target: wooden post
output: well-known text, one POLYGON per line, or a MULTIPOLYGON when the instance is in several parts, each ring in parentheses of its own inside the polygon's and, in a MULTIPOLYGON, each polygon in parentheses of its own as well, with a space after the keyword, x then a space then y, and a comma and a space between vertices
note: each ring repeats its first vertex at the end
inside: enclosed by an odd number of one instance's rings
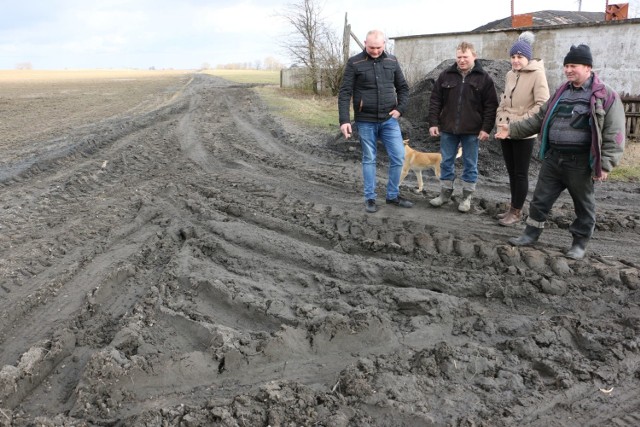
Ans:
POLYGON ((344 63, 348 62, 349 54, 350 38, 353 38, 355 42, 359 45, 359 47, 363 50, 365 49, 364 45, 351 30, 351 26, 348 23, 347 17, 347 13, 345 13, 345 21, 343 33, 343 53, 344 63))
POLYGON ((361 42, 353 32, 351 32, 351 36, 356 42, 363 51, 365 48, 364 44, 361 42))
POLYGON ((347 17, 347 13, 345 13, 345 20, 343 34, 343 60, 345 64, 347 63, 349 56, 349 50, 351 31, 350 25, 348 24, 347 17))

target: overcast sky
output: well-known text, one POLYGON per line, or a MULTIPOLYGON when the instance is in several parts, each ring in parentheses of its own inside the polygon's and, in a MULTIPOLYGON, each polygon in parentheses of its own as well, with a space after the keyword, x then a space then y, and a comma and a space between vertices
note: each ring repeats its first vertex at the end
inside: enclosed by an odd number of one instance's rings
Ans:
MULTIPOLYGON (((294 3, 301 4, 299 0, 0 0, 0 69, 15 69, 18 64, 29 63, 36 69, 115 68, 197 69, 204 64, 261 63, 269 56, 287 65, 291 64, 281 46, 290 30, 279 16, 287 10, 287 5, 294 3)), ((380 28, 390 37, 410 35, 468 31, 492 21, 511 16, 511 0, 444 0, 315 0, 325 20, 341 35, 346 12, 353 32, 362 40, 369 29, 380 28)), ((543 10, 578 10, 578 0, 514 0, 514 14, 543 10)), ((606 0, 582 0, 582 11, 605 11, 606 0)))

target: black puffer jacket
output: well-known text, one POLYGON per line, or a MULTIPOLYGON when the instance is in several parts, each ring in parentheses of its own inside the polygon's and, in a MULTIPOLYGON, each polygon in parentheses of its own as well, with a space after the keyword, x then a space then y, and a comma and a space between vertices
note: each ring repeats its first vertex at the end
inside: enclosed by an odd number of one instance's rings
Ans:
POLYGON ((437 126, 441 132, 446 132, 454 134, 477 134, 482 130, 490 134, 494 126, 498 101, 497 94, 493 80, 477 60, 473 69, 463 78, 455 63, 441 73, 436 81, 431 95, 427 120, 430 127, 437 126))
POLYGON ((397 59, 393 56, 384 52, 377 58, 372 58, 364 51, 349 59, 346 65, 338 100, 340 125, 350 122, 349 103, 353 98, 354 117, 356 121, 375 122, 382 122, 390 118, 389 113, 394 109, 403 114, 407 105, 408 100, 409 88, 397 59))

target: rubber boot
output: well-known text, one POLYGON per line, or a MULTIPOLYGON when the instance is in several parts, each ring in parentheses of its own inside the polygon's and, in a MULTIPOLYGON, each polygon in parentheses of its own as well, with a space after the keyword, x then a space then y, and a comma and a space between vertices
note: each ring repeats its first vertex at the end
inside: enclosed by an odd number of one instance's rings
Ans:
POLYGON ((463 189, 463 198, 458 207, 459 212, 467 212, 470 210, 471 206, 471 199, 474 192, 474 191, 467 189, 463 189))
POLYGON ((537 241, 543 230, 542 228, 538 228, 530 225, 527 225, 522 235, 516 238, 512 238, 508 241, 511 245, 516 246, 528 246, 533 244, 537 241))
POLYGON ((522 220, 522 213, 521 209, 519 209, 511 208, 511 209, 507 214, 507 215, 498 221, 499 224, 503 226, 512 226, 518 223, 522 220))
POLYGON ((587 246, 589 239, 582 237, 574 236, 571 248, 566 252, 566 257, 577 260, 584 258, 587 246))
POLYGON ((453 188, 447 188, 443 187, 442 186, 441 191, 439 196, 435 198, 430 200, 430 204, 435 207, 439 207, 448 202, 451 198, 453 192, 453 188))

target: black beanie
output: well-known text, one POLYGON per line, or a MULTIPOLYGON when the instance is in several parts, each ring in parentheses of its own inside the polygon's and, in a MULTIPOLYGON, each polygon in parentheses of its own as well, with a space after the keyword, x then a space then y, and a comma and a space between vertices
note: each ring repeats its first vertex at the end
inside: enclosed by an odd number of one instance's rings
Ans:
POLYGON ((572 45, 569 52, 564 59, 563 65, 570 64, 581 64, 591 66, 593 65, 593 60, 589 46, 583 44, 577 45, 579 46, 572 45))

